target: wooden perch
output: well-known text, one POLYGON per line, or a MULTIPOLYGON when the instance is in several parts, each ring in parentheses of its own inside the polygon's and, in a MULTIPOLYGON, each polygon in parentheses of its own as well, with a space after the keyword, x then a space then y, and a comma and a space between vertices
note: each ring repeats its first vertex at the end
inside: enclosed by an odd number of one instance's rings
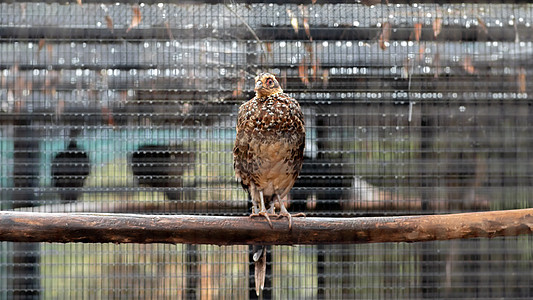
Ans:
POLYGON ((37 242, 136 243, 176 243, 225 245, 244 244, 269 244, 276 245, 373 243, 388 242, 414 242, 484 237, 513 236, 532 233, 533 224, 533 209, 454 214, 399 217, 331 218, 293 218, 292 230, 289 230, 286 218, 272 221, 274 229, 271 229, 264 218, 205 216, 177 215, 94 214, 84 213, 39 213, 4 211, 0 212, 0 241, 37 242))

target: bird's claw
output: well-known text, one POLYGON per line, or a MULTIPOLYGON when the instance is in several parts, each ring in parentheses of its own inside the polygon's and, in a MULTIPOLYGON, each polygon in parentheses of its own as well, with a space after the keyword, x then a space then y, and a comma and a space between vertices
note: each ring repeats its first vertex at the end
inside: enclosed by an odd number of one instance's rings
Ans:
POLYGON ((292 228, 292 217, 290 213, 286 212, 280 212, 280 215, 279 213, 278 218, 287 217, 289 224, 289 230, 293 229, 292 228))
POLYGON ((269 224, 272 229, 273 229, 273 225, 270 218, 270 215, 274 216, 278 216, 274 214, 270 214, 266 211, 260 211, 257 213, 253 213, 249 215, 250 218, 255 217, 265 217, 269 224))
POLYGON ((264 211, 258 213, 263 216, 264 216, 267 220, 271 228, 272 229, 273 229, 273 225, 270 219, 268 212, 264 211))
POLYGON ((305 215, 304 213, 300 213, 292 214, 292 215, 288 212, 280 212, 280 214, 276 216, 279 218, 286 217, 287 217, 289 224, 289 230, 293 229, 292 228, 292 217, 305 217, 305 215))
POLYGON ((289 230, 293 229, 292 228, 292 217, 305 217, 305 214, 303 213, 298 213, 291 215, 287 210, 283 204, 281 204, 281 210, 278 216, 278 218, 287 217, 289 224, 289 230))
POLYGON ((295 213, 297 214, 293 214, 292 217, 306 217, 305 213, 295 213))

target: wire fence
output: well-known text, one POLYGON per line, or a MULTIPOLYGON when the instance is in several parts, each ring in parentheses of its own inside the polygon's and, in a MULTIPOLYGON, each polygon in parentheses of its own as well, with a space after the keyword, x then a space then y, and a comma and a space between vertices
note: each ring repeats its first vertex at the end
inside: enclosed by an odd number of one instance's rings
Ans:
MULTIPOLYGON (((532 207, 533 155, 531 86, 527 82, 531 72, 533 5, 525 3, 436 3, 406 4, 401 1, 348 3, 341 1, 320 2, 252 3, 245 1, 145 1, 82 1, 32 1, 0 3, 0 205, 3 210, 19 209, 54 212, 120 212, 154 214, 249 215, 250 204, 246 194, 234 178, 232 151, 238 107, 253 96, 253 77, 260 71, 274 72, 285 91, 300 102, 305 116, 307 136, 303 169, 289 197, 289 211, 320 217, 348 217, 433 214, 532 207)), ((272 246, 269 251, 265 299, 416 298, 533 298, 532 243, 530 236, 407 244, 272 246)), ((15 243, 0 242, 0 298, 101 299, 109 298, 236 299, 256 298, 248 246, 15 243)))

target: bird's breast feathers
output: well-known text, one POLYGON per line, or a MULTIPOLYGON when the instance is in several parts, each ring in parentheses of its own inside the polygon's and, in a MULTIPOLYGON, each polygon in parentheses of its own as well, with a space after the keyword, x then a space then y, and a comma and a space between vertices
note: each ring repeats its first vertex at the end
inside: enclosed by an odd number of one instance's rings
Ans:
POLYGON ((303 115, 300 106, 296 100, 283 93, 279 93, 267 97, 261 98, 255 97, 242 105, 239 110, 237 131, 243 130, 248 131, 253 131, 260 135, 282 135, 295 132, 305 132, 303 115))
POLYGON ((237 128, 237 135, 234 150, 234 163, 237 176, 246 186, 251 181, 261 189, 265 189, 265 194, 276 193, 286 194, 293 184, 300 171, 303 159, 303 151, 305 143, 305 136, 304 121, 300 106, 297 101, 285 94, 281 93, 262 98, 256 97, 240 106, 237 128))

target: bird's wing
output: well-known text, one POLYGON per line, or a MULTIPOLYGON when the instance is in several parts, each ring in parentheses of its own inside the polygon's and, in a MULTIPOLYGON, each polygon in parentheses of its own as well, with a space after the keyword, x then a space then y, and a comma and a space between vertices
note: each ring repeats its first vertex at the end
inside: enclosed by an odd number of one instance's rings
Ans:
POLYGON ((254 98, 249 101, 246 102, 239 107, 236 130, 237 130, 237 133, 244 129, 244 124, 247 118, 250 116, 252 108, 253 102, 256 99, 254 98))
POLYGON ((246 190, 249 181, 248 176, 247 167, 250 163, 251 159, 249 156, 251 155, 249 147, 250 141, 250 136, 246 133, 245 129, 246 123, 246 119, 251 115, 246 113, 250 111, 251 100, 240 106, 238 116, 236 130, 237 133, 233 150, 234 167, 237 179, 243 186, 246 190))

